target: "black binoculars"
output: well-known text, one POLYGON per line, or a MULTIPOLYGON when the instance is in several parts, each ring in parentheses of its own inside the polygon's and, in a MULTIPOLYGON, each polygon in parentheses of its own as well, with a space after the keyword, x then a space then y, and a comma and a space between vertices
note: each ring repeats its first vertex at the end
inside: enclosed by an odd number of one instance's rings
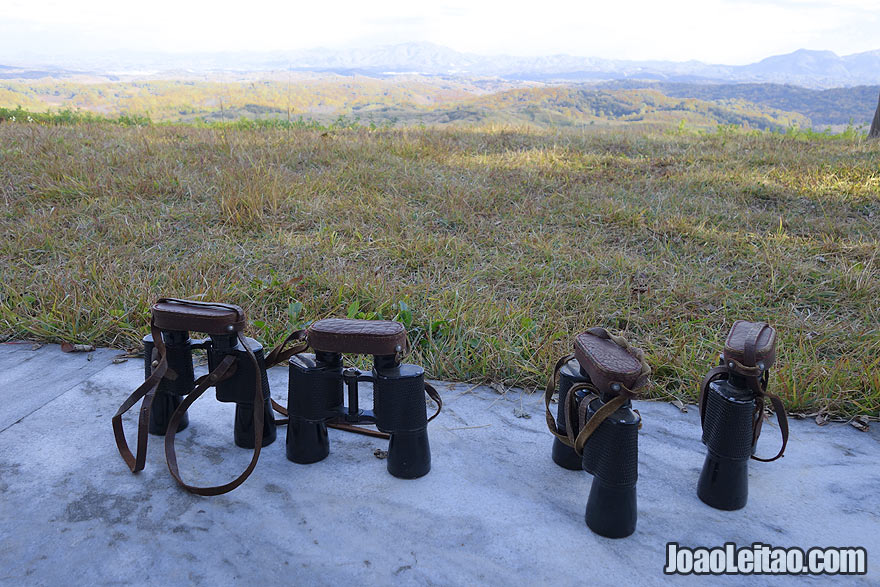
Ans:
POLYGON ((286 422, 274 420, 273 409, 288 416, 287 458, 298 463, 313 463, 329 455, 328 426, 389 439, 387 466, 393 476, 410 479, 426 475, 432 466, 426 425, 439 413, 443 403, 435 390, 425 382, 423 368, 400 362, 408 347, 406 330, 401 323, 390 321, 327 319, 316 322, 307 330, 293 333, 281 344, 265 356, 262 344, 242 334, 246 318, 240 306, 162 298, 152 307, 151 334, 144 337, 145 381, 121 405, 112 419, 118 450, 133 473, 144 469, 148 433, 165 436, 166 459, 172 476, 187 490, 200 495, 218 495, 232 490, 242 483, 254 469, 262 448, 276 440, 276 425, 286 422), (174 446, 175 434, 188 425, 187 409, 209 387, 214 387, 218 401, 235 403, 234 438, 235 445, 255 451, 247 469, 232 482, 217 487, 197 487, 186 484, 180 477, 174 446), (271 401, 266 368, 285 360, 289 362, 289 411, 271 401), (129 449, 122 426, 122 416, 142 398, 136 455, 129 449), (342 353, 374 355, 374 366, 370 373, 342 366, 342 353), (374 399, 373 411, 359 409, 358 382, 372 382, 374 399), (195 379, 193 364, 193 349, 205 350, 210 373, 195 379), (425 392, 437 403, 437 413, 427 418, 425 392), (208 333, 207 339, 192 340, 189 332, 208 333), (379 430, 361 428, 355 424, 375 424, 379 430), (285 345, 293 340, 300 344, 285 350, 285 345), (344 401, 343 387, 348 388, 348 406, 344 401), (311 346, 315 355, 302 354, 311 346))
MULTIPOLYGON (((270 401, 270 390, 267 376, 263 346, 255 339, 245 338, 256 360, 256 364, 249 359, 249 354, 235 334, 212 335, 206 339, 191 340, 188 331, 159 329, 165 345, 168 368, 176 374, 175 379, 163 378, 158 384, 150 411, 149 432, 155 435, 165 435, 174 412, 180 406, 184 396, 195 389, 195 382, 192 353, 194 349, 206 350, 209 370, 215 369, 225 357, 230 356, 235 360, 236 368, 232 374, 215 385, 217 401, 236 404, 234 423, 234 441, 237 446, 250 449, 254 448, 254 423, 253 412, 256 407, 264 412, 261 447, 269 446, 276 438, 276 428, 270 401), (260 379, 262 400, 260 406, 255 406, 255 386, 256 376, 260 379)), ((144 336, 145 375, 149 378, 156 360, 153 334, 144 336)), ((183 412, 176 428, 177 433, 188 426, 188 414, 183 412)))
POLYGON ((236 305, 163 298, 151 307, 151 334, 143 338, 146 380, 124 402, 112 419, 114 433, 120 454, 134 473, 144 469, 148 434, 164 435, 166 459, 172 476, 187 490, 202 495, 216 495, 230 491, 242 483, 254 469, 262 447, 272 443, 276 437, 276 423, 273 417, 266 367, 281 351, 281 347, 272 351, 268 360, 260 343, 241 334, 246 322, 244 311, 236 305), (233 436, 235 445, 254 450, 251 462, 244 472, 232 482, 216 487, 197 487, 186 484, 180 477, 174 446, 174 435, 188 425, 187 408, 210 387, 215 387, 217 400, 236 404, 233 436), (131 453, 123 430, 122 415, 142 399, 138 428, 136 454, 131 453), (210 373, 195 379, 193 365, 193 349, 205 349, 210 373), (189 332, 200 332, 210 335, 206 340, 191 340, 189 332))
POLYGON ((700 397, 700 410, 703 433, 702 440, 708 450, 699 479, 697 491, 699 498, 705 503, 720 510, 736 510, 745 506, 748 498, 748 462, 750 458, 765 462, 775 460, 783 455, 788 436, 788 428, 784 407, 780 399, 766 392, 770 367, 774 364, 776 353, 776 331, 766 323, 758 322, 735 321, 726 340, 720 366, 711 370, 703 381, 700 397), (764 397, 771 400, 777 415, 783 440, 782 448, 774 458, 764 459, 754 456, 763 418, 764 397))
POLYGON ((650 371, 640 351, 632 347, 621 337, 615 336, 600 328, 592 328, 575 338, 575 353, 564 357, 558 362, 545 394, 547 424, 554 436, 552 458, 558 465, 571 470, 584 470, 594 476, 586 507, 585 520, 588 527, 597 534, 611 538, 622 538, 634 533, 637 520, 636 484, 638 475, 638 431, 641 425, 641 417, 632 407, 631 399, 637 389, 646 384, 650 371), (549 411, 550 399, 554 390, 558 392, 558 406, 555 421, 549 411))
POLYGON ((302 464, 318 462, 329 455, 328 426, 390 439, 386 467, 393 476, 408 479, 421 477, 430 471, 431 459, 427 429, 426 390, 440 407, 439 396, 424 382, 424 370, 416 365, 401 363, 399 359, 407 345, 406 330, 399 322, 343 319, 330 319, 316 321, 308 330, 308 342, 315 354, 298 354, 289 358, 288 426, 286 444, 287 459, 302 464), (373 355, 373 369, 368 372, 353 368, 343 368, 342 357, 344 353, 373 355), (370 382, 373 388, 373 411, 359 408, 358 386, 362 382, 370 382), (379 432, 358 427, 357 424, 375 424, 379 432))

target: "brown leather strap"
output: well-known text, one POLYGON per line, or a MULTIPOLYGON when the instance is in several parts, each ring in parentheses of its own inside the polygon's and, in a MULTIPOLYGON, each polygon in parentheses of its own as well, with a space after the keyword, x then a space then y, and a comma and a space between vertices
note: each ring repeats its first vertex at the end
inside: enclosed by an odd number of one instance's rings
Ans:
POLYGON ((560 439, 565 445, 574 448, 577 433, 583 425, 584 417, 580 415, 581 409, 585 410, 589 402, 598 397, 598 390, 590 384, 585 382, 574 384, 567 392, 565 402, 562 406, 566 429, 565 439, 560 439), (576 392, 586 390, 592 392, 587 395, 578 403, 576 399, 576 392))
MULTIPOLYGON (((389 439, 391 434, 381 431, 357 426, 340 421, 329 421, 325 423, 327 427, 346 431, 383 439, 389 439)), ((282 425, 289 424, 288 410, 273 400, 271 400, 272 406, 275 411, 286 417, 284 418, 275 420, 276 425, 282 425)))
POLYGON ((230 375, 236 359, 233 355, 227 355, 214 370, 199 379, 195 388, 176 409, 169 423, 165 438, 165 447, 166 459, 170 473, 183 488, 192 493, 204 496, 220 495, 233 490, 242 484, 253 471, 258 461, 262 446, 264 418, 262 383, 262 372, 255 355, 242 334, 238 332, 238 339, 247 352, 254 365, 255 379, 255 388, 253 416, 254 434, 254 450, 252 458, 244 472, 231 482, 219 486, 201 487, 190 485, 184 482, 180 475, 174 445, 175 434, 181 418, 188 408, 209 388, 230 375))
POLYGON ((575 441, 574 448, 577 454, 581 455, 584 447, 589 438, 601 424, 605 420, 620 408, 630 399, 627 395, 621 394, 606 403, 598 409, 580 431, 575 441))
POLYGON ((555 420, 550 410, 551 399, 556 390, 559 372, 564 365, 574 358, 574 354, 569 354, 560 358, 555 365, 546 387, 544 396, 545 404, 545 413, 546 421, 549 431, 557 438, 565 444, 569 444, 569 439, 558 431, 555 420))
MULTIPOLYGON (((782 444, 778 453, 773 457, 768 459, 762 458, 752 455, 752 459, 762 462, 771 462, 783 457, 789 435, 789 430, 786 412, 782 400, 776 395, 765 392, 765 396, 769 398, 774 408, 782 437, 782 444)), ((763 419, 763 413, 760 413, 760 419, 763 419)))
POLYGON ((307 330, 301 329, 292 333, 288 336, 266 356, 265 363, 267 369, 277 364, 285 362, 292 356, 306 351, 310 347, 306 339, 307 330), (284 346, 293 341, 301 341, 301 343, 284 351, 284 346))
POLYGON ((442 405, 443 405, 441 397, 434 387, 425 381, 424 387, 426 392, 429 396, 437 405, 437 410, 432 416, 427 419, 428 424, 439 415, 442 409, 442 405))
POLYGON ((275 418, 274 421, 276 426, 285 425, 289 423, 288 410, 275 401, 275 400, 270 398, 271 405, 274 411, 284 416, 284 418, 275 418))
POLYGON ((142 470, 145 466, 146 453, 148 441, 148 433, 151 405, 158 385, 168 370, 168 366, 165 346, 160 332, 151 319, 151 330, 154 342, 154 350, 158 361, 153 367, 150 375, 122 404, 112 418, 112 424, 118 451, 132 472, 136 473, 142 470), (132 454, 125 437, 122 420, 122 416, 141 399, 143 398, 138 421, 136 456, 132 454))
POLYGON ((326 423, 327 427, 377 438, 386 439, 390 439, 390 433, 384 432, 374 429, 357 426, 341 421, 330 421, 326 423))

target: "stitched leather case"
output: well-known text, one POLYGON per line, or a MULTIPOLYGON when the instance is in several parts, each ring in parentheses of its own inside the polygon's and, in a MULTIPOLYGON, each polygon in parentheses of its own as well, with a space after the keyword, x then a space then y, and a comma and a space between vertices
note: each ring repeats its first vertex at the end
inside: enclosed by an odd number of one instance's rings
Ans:
POLYGON ((158 328, 164 330, 192 331, 210 334, 232 334, 240 331, 244 328, 246 320, 243 309, 236 305, 228 304, 199 302, 186 300, 162 299, 152 306, 153 320, 158 328))
POLYGON ((620 383, 632 391, 639 383, 639 376, 641 372, 641 362, 635 355, 611 341, 587 332, 577 336, 575 340, 575 356, 577 360, 589 376, 592 383, 602 392, 611 392, 610 386, 614 382, 620 383))
POLYGON ((745 342, 755 336, 755 331, 766 324, 762 322, 751 322, 743 320, 736 320, 732 326, 725 343, 724 352, 725 359, 732 359, 746 366, 755 366, 762 362, 765 369, 769 369, 775 361, 776 355, 776 342, 777 334, 774 328, 767 326, 761 331, 755 346, 755 365, 745 365, 745 342))
POLYGON ((407 341, 405 327, 400 322, 390 321, 329 318, 320 320, 311 325, 308 330, 308 341, 310 346, 317 351, 378 355, 393 355, 406 348, 407 341))

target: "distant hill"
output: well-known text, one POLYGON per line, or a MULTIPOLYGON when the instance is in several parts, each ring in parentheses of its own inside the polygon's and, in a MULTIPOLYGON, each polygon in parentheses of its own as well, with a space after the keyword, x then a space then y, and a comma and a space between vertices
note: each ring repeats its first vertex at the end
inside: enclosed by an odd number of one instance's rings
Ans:
MULTIPOLYGON (((281 52, 191 53, 187 54, 107 52, 76 63, 79 73, 91 75, 151 74, 172 72, 209 72, 286 70, 386 76, 408 73, 447 76, 492 76, 514 81, 562 81, 573 82, 633 79, 675 82, 768 82, 818 88, 880 84, 880 49, 841 57, 832 52, 802 49, 783 55, 772 56, 755 63, 740 66, 711 64, 695 61, 678 62, 643 60, 621 60, 565 55, 526 57, 503 55, 491 56, 460 52, 433 43, 417 42, 358 49, 315 49, 281 52)), ((73 62, 53 64, 70 69, 73 62)), ((53 68, 39 67, 30 70, 49 71, 53 68)))
POLYGON ((582 85, 522 87, 494 83, 488 86, 459 79, 413 76, 382 79, 338 76, 298 80, 290 84, 271 80, 227 83, 186 81, 151 81, 104 83, 81 83, 45 80, 37 82, 0 83, 0 107, 14 108, 17 104, 33 111, 72 109, 107 115, 147 115, 155 121, 217 121, 302 118, 325 122, 344 116, 365 124, 475 124, 496 123, 545 127, 632 124, 667 126, 683 123, 697 127, 739 125, 762 129, 783 129, 793 126, 808 127, 810 120, 802 114, 723 95, 719 98, 665 95, 659 88, 600 88, 582 85))
POLYGON ((68 78, 78 73, 69 70, 58 68, 34 68, 0 65, 0 79, 16 80, 31 79, 41 79, 48 78, 59 79, 68 78))
POLYGON ((763 105, 778 110, 799 113, 810 119, 813 126, 845 125, 851 122, 856 126, 869 122, 873 116, 880 93, 880 85, 848 87, 818 90, 789 85, 769 84, 694 84, 659 82, 620 81, 603 84, 599 87, 607 89, 653 89, 671 97, 685 97, 711 101, 735 99, 763 105))
POLYGON ((352 109, 352 114, 370 120, 395 120, 407 123, 436 124, 453 123, 527 125, 543 127, 580 127, 588 125, 630 124, 660 126, 672 126, 682 123, 698 127, 714 127, 718 125, 734 125, 769 130, 779 130, 794 126, 807 127, 810 121, 804 116, 742 101, 728 100, 723 103, 686 98, 671 98, 655 90, 598 90, 594 88, 563 86, 562 87, 520 88, 467 99, 455 103, 419 110, 396 107, 360 107, 352 109))

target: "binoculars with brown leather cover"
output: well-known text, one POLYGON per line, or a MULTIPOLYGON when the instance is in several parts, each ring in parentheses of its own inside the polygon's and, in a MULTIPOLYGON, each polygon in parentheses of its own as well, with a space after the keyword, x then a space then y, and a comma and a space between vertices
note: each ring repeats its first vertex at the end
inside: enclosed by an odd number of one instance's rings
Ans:
MULTIPOLYGON (((192 351, 196 349, 206 350, 209 369, 214 369, 226 355, 234 355, 240 362, 233 374, 216 384, 216 397, 220 402, 236 403, 234 423, 234 443, 243 448, 254 448, 253 412, 255 405, 255 378, 253 372, 257 368, 261 382, 263 400, 260 406, 264 413, 262 447, 271 444, 276 438, 276 428, 272 413, 269 388, 262 345, 251 337, 247 339, 257 362, 255 366, 248 358, 248 354, 235 335, 213 335, 205 339, 190 340, 188 331, 172 330, 162 330, 161 335, 165 344, 169 368, 175 375, 174 379, 164 378, 159 382, 150 412, 149 433, 164 436, 173 413, 182 402, 184 396, 191 392, 195 386, 192 351)), ((150 376, 155 360, 155 346, 152 334, 144 336, 145 377, 150 376)), ((188 424, 188 414, 184 411, 175 430, 181 432, 188 424)))
POLYGON ((636 485, 638 474, 638 430, 641 425, 641 417, 632 407, 631 400, 637 390, 646 384, 650 371, 640 351, 630 346, 626 340, 601 328, 592 328, 575 338, 574 353, 559 360, 545 394, 547 425, 555 436, 552 452, 553 461, 566 469, 585 470, 594 476, 586 508, 585 521, 590 529, 600 535, 611 538, 627 537, 635 530, 637 519, 636 485), (550 401, 554 388, 559 394, 556 420, 549 411, 550 401))
POLYGON ((776 331, 764 322, 735 321, 728 335, 719 365, 708 373, 701 386, 700 411, 703 432, 702 439, 708 450, 698 483, 698 495, 703 502, 718 509, 735 510, 745 506, 748 498, 748 462, 750 458, 766 462, 782 457, 787 442, 788 428, 784 407, 778 397, 767 392, 769 372, 776 358, 776 331), (763 418, 765 396, 773 403, 783 440, 781 449, 775 457, 767 459, 754 456, 763 418))
POLYGON ((276 427, 272 412, 265 357, 261 343, 242 334, 246 321, 244 311, 236 305, 163 298, 151 307, 151 334, 144 337, 145 381, 123 404, 112 420, 119 452, 134 473, 144 468, 148 433, 165 436, 166 457, 172 474, 182 486, 193 492, 208 495, 226 492, 238 486, 253 470, 262 447, 270 444, 276 439, 276 427), (239 447, 255 449, 251 464, 242 476, 223 486, 207 488, 192 487, 183 482, 179 475, 174 447, 174 435, 188 425, 187 408, 210 387, 215 387, 217 400, 236 404, 233 433, 234 441, 239 447), (124 436, 121 416, 143 397, 139 421, 137 455, 131 453, 124 436), (196 380, 193 365, 192 349, 205 349, 210 373, 196 380), (190 339, 190 332, 206 333, 209 338, 197 340, 190 339))
POLYGON ((328 426, 389 439, 387 470, 396 477, 409 479, 424 476, 432 465, 426 424, 440 412, 440 397, 424 380, 424 370, 418 366, 399 362, 407 347, 407 335, 402 323, 390 321, 341 319, 317 320, 307 331, 307 341, 315 354, 296 354, 289 359, 287 458, 296 463, 314 463, 327 457, 329 453, 328 426), (369 371, 343 367, 343 354, 365 354, 373 356, 373 368, 369 371), (357 385, 362 382, 371 383, 373 388, 373 410, 360 409, 357 385), (427 415, 425 397, 426 391, 438 405, 438 411, 429 419, 427 415), (358 427, 357 424, 375 424, 379 432, 358 427))
POLYGON ((319 320, 307 330, 294 332, 266 356, 260 343, 242 334, 246 322, 243 310, 235 305, 163 298, 151 307, 151 334, 143 338, 145 353, 145 381, 124 402, 112 419, 118 450, 133 473, 144 469, 148 433, 165 435, 166 459, 172 476, 187 490, 204 496, 225 493, 240 485, 253 471, 262 449, 276 439, 276 425, 288 422, 274 419, 272 409, 286 415, 288 411, 271 400, 266 368, 283 361, 289 361, 289 425, 287 437, 287 457, 297 463, 312 463, 329 455, 328 426, 389 439, 388 471, 399 478, 415 478, 426 474, 432 466, 426 424, 439 413, 443 403, 435 390, 425 382, 423 368, 399 361, 408 349, 406 329, 399 322, 334 319, 319 320), (209 387, 215 387, 218 401, 235 403, 234 440, 238 446, 255 450, 249 466, 238 478, 220 487, 197 487, 186 484, 180 477, 174 446, 175 434, 188 425, 187 409, 209 387), (142 399, 138 429, 136 455, 128 448, 121 416, 142 399), (374 365, 370 373, 342 366, 342 353, 374 355, 374 365), (358 382, 373 383, 374 410, 359 409, 358 382), (206 350, 209 372, 196 380, 193 365, 192 349, 206 350), (425 392, 437 403, 437 413, 427 418, 425 392), (190 332, 206 333, 209 338, 192 340, 190 332), (362 428, 356 424, 375 424, 379 430, 362 428), (344 405, 343 386, 348 389, 348 405, 344 405), (311 345, 315 355, 303 354, 311 345), (285 349, 291 341, 298 344, 285 349))

